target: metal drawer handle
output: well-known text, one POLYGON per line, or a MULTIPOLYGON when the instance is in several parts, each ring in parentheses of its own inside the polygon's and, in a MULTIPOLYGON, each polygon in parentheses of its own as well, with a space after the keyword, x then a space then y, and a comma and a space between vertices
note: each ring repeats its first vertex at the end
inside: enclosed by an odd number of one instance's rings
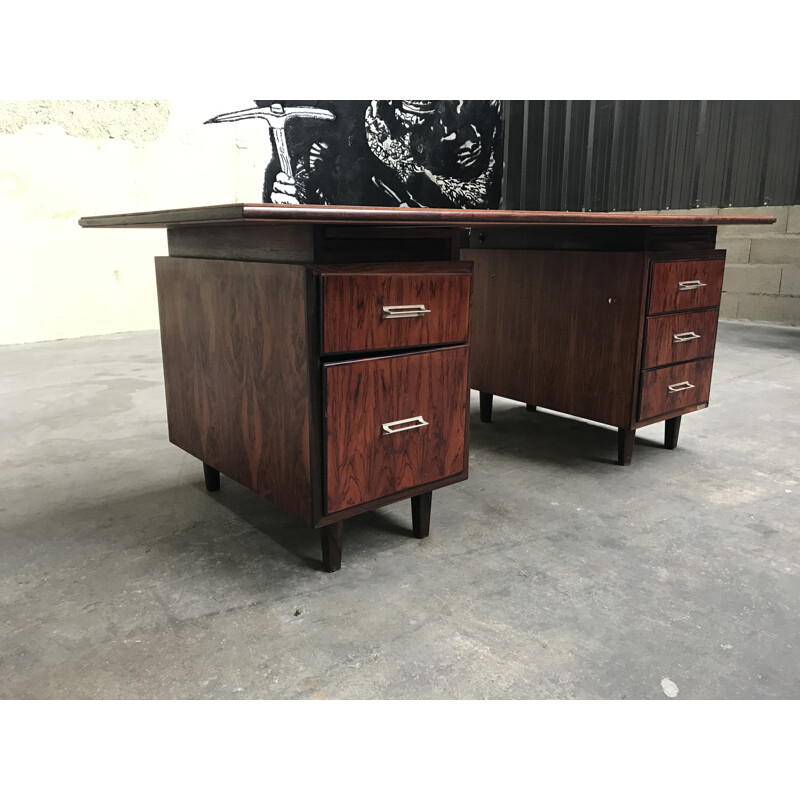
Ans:
POLYGON ((673 335, 673 341, 677 343, 681 342, 685 342, 700 338, 702 337, 694 332, 686 332, 682 333, 678 333, 673 335))
POLYGON ((694 290, 708 285, 698 280, 692 280, 690 281, 682 281, 678 282, 678 291, 685 291, 694 290))
POLYGON ((382 424, 382 435, 392 434, 407 430, 424 427, 430 424, 424 420, 422 416, 417 416, 415 417, 409 418, 382 424), (394 427, 394 426, 406 425, 404 427, 394 427))
POLYGON ((686 381, 674 384, 668 386, 669 393, 676 393, 694 388, 696 386, 686 381))
POLYGON ((420 317, 432 312, 426 308, 423 303, 416 305, 382 306, 382 319, 394 319, 403 318, 420 317))

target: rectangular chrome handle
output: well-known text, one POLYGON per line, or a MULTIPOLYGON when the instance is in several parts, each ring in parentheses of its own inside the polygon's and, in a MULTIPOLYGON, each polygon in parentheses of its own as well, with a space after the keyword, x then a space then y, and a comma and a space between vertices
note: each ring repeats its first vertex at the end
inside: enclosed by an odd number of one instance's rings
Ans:
POLYGON ((404 318, 421 317, 431 312, 431 310, 426 308, 423 303, 414 305, 382 306, 382 314, 381 319, 393 319, 404 318))
POLYGON ((678 333, 673 335, 673 340, 675 343, 691 341, 692 340, 701 338, 702 337, 694 332, 686 332, 682 333, 678 333))
POLYGON ((430 424, 424 420, 422 416, 416 416, 414 417, 382 424, 382 435, 386 435, 422 427, 430 424), (395 426, 405 426, 403 427, 393 427, 395 426))
POLYGON ((689 281, 678 281, 678 291, 685 291, 694 290, 708 285, 698 280, 693 280, 689 281))
POLYGON ((684 381, 679 383, 673 384, 668 386, 668 393, 676 393, 684 391, 694 388, 696 386, 687 381, 684 381))

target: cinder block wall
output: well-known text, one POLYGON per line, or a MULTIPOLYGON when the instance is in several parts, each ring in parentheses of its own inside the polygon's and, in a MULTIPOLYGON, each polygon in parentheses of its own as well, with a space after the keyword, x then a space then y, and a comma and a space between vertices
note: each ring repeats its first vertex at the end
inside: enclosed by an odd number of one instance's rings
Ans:
POLYGON ((724 318, 774 322, 800 325, 800 204, 794 206, 675 210, 661 211, 667 214, 679 213, 737 215, 764 215, 776 217, 776 223, 770 226, 722 226, 718 228, 717 247, 727 251, 726 266, 720 315, 724 318))

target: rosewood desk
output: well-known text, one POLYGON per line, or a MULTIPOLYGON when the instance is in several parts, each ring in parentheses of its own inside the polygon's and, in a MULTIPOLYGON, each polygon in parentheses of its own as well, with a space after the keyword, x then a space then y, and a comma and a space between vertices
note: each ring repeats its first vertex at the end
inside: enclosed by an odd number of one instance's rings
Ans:
MULTIPOLYGON (((752 218, 506 211, 489 211, 238 204, 221 206, 82 218, 82 227, 167 228, 169 256, 155 259, 170 442, 202 460, 207 490, 218 490, 221 472, 321 531, 324 568, 334 572, 341 564, 342 520, 364 511, 411 497, 413 533, 420 538, 428 535, 433 490, 468 478, 469 385, 481 391, 482 420, 489 421, 493 393, 619 426, 621 461, 629 460, 635 428, 707 405, 724 254, 714 249, 715 225, 772 221, 752 218), (475 295, 470 336, 470 293, 475 295)), ((668 430, 668 447, 677 442, 677 423, 668 430)))

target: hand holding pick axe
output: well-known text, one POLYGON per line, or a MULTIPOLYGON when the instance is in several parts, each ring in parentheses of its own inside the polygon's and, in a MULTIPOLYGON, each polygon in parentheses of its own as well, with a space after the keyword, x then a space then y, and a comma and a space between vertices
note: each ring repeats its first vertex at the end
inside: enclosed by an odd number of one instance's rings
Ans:
POLYGON ((275 150, 277 153, 281 169, 276 178, 276 189, 271 198, 273 202, 298 203, 292 167, 286 140, 285 127, 287 121, 297 118, 308 118, 334 120, 336 116, 328 110, 306 106, 286 107, 279 103, 273 103, 267 108, 258 107, 222 114, 207 120, 205 124, 253 119, 265 119, 270 127, 275 150))

